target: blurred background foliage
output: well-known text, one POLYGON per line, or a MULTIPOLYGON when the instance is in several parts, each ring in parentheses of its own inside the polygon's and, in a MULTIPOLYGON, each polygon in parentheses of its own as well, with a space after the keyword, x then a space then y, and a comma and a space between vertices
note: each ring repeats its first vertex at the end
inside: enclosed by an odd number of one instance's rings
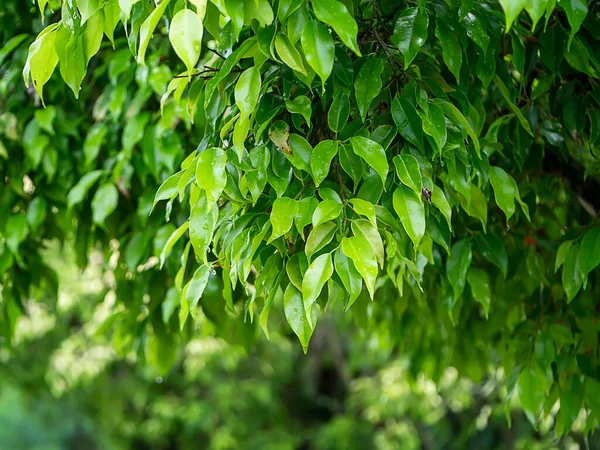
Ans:
POLYGON ((552 436, 552 416, 535 430, 518 407, 518 397, 512 400, 510 429, 505 414, 502 370, 493 371, 478 384, 459 376, 457 368, 447 368, 437 383, 421 372, 414 374, 406 361, 383 339, 356 328, 351 315, 337 311, 322 318, 309 353, 305 356, 284 324, 272 332, 270 342, 260 332, 251 351, 214 336, 214 325, 204 317, 198 317, 197 335, 188 342, 177 345, 176 362, 167 375, 161 377, 160 364, 141 364, 134 352, 118 353, 118 334, 106 332, 106 320, 115 300, 101 252, 92 253, 87 270, 78 271, 71 251, 52 245, 43 255, 59 274, 60 288, 58 302, 34 300, 27 305, 30 314, 17 321, 14 349, 0 351, 0 448, 22 450, 78 449, 387 449, 573 449, 600 448, 597 434, 585 441, 582 435, 585 418, 577 420, 571 434, 558 440, 552 436))

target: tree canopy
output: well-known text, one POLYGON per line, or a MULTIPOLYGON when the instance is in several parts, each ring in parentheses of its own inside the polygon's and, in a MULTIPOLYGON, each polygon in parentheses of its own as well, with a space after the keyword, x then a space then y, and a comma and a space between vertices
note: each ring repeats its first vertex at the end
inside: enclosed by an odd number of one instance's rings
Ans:
POLYGON ((600 264, 599 188, 600 88, 600 3, 581 0, 420 1, 296 0, 37 0, 41 17, 32 18, 29 2, 5 0, 0 18, 0 105, 0 167, 5 183, 0 193, 1 330, 8 343, 26 298, 57 290, 57 276, 39 255, 52 239, 75 247, 79 266, 86 267, 91 249, 103 249, 116 299, 114 311, 104 323, 120 352, 133 351, 168 373, 178 344, 193 335, 198 313, 212 321, 216 335, 251 348, 258 334, 286 320, 305 352, 322 313, 349 314, 366 335, 410 358, 409 370, 439 378, 448 365, 479 381, 493 368, 503 367, 509 399, 516 392, 532 423, 561 403, 555 424, 558 435, 568 432, 583 408, 590 432, 600 421, 599 321, 600 264))

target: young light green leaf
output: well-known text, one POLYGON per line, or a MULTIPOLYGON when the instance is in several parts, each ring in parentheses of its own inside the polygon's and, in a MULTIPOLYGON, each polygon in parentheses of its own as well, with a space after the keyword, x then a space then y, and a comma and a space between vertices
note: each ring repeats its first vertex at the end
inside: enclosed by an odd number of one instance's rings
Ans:
POLYGON ((419 195, 404 185, 399 185, 393 195, 393 205, 394 209, 400 218, 403 227, 409 236, 413 243, 416 249, 425 233, 426 223, 424 206, 419 195))
POLYGON ((169 30, 169 39, 175 52, 184 63, 188 72, 188 79, 191 81, 192 71, 199 59, 201 49, 203 32, 203 25, 199 15, 188 9, 181 9, 173 18, 169 30))
POLYGON ((212 240, 218 215, 218 209, 214 206, 210 208, 209 207, 205 196, 201 196, 191 209, 189 229, 190 240, 198 261, 207 262, 207 250, 212 240))
POLYGON ((153 208, 160 201, 164 200, 168 200, 172 198, 177 194, 178 190, 178 184, 183 175, 185 171, 180 171, 166 179, 158 189, 155 195, 153 203, 153 208))
POLYGON ((162 269, 167 256, 171 253, 172 248, 175 244, 188 229, 190 225, 190 221, 186 221, 179 227, 173 232, 167 240, 161 252, 160 257, 160 268, 162 269))
POLYGON ((449 229, 452 230, 451 222, 452 210, 448 202, 442 189, 434 184, 431 194, 431 198, 432 204, 440 210, 444 216, 448 224, 449 229))
POLYGON ((353 261, 344 254, 341 247, 335 251, 334 259, 335 271, 339 276, 345 288, 349 295, 349 300, 344 310, 348 310, 356 300, 362 291, 362 280, 361 275, 356 268, 353 261))
POLYGON ((199 186, 206 191, 209 209, 217 201, 224 189, 227 181, 226 163, 227 159, 226 153, 221 148, 212 147, 201 153, 198 157, 196 168, 196 181, 199 186))
POLYGON ((406 9, 401 13, 396 22, 391 40, 397 46, 404 57, 404 67, 407 71, 409 66, 416 56, 419 50, 424 44, 427 38, 428 16, 426 12, 420 12, 420 8, 416 7, 412 7, 406 9))
POLYGON ((98 225, 103 226, 106 218, 115 211, 118 204, 118 191, 113 183, 106 183, 98 188, 95 194, 91 204, 93 218, 93 222, 98 225))
POLYGON ((241 74, 236 84, 234 93, 236 104, 240 111, 242 119, 250 116, 256 108, 258 101, 261 85, 261 80, 260 71, 255 67, 250 67, 241 74))
POLYGON ((323 201, 318 205, 313 214, 312 219, 313 227, 316 228, 321 224, 327 221, 333 220, 337 218, 341 213, 343 209, 343 205, 334 200, 328 199, 323 201))
POLYGON ((332 71, 333 67, 335 49, 333 39, 327 28, 317 21, 309 20, 304 28, 301 38, 301 44, 307 62, 320 77, 324 86, 332 71))
POLYGON ((331 140, 326 140, 319 142, 313 150, 310 159, 310 163, 315 184, 317 188, 325 179, 328 176, 331 162, 337 153, 338 151, 338 142, 331 140))
POLYGON ((23 76, 26 86, 29 87, 31 81, 43 104, 43 88, 50 78, 59 60, 55 47, 57 31, 60 23, 56 23, 48 26, 41 32, 29 48, 29 53, 23 71, 23 76))
POLYGON ((276 36, 275 43, 275 48, 279 56, 284 63, 294 70, 308 77, 308 74, 304 66, 301 55, 286 35, 280 33, 276 36))
POLYGON ((341 248, 344 254, 353 262, 356 269, 360 274, 364 280, 368 291, 372 300, 375 292, 376 282, 378 272, 377 261, 370 244, 363 235, 359 235, 348 238, 343 238, 341 244, 341 248))
POLYGON ((416 193, 420 195, 422 191, 422 180, 418 162, 415 157, 407 153, 403 153, 394 157, 393 160, 399 178, 402 183, 412 189, 416 193))
POLYGON ((291 228, 293 223, 294 217, 298 212, 299 207, 298 202, 294 199, 285 197, 281 197, 274 201, 270 216, 270 220, 272 225, 272 234, 267 243, 269 243, 288 232, 291 228))
POLYGON ((198 301, 202 296, 207 285, 210 274, 210 267, 207 265, 202 265, 195 271, 193 276, 189 283, 185 296, 190 313, 194 314, 198 301))
POLYGON ((506 26, 505 33, 508 33, 513 23, 518 17, 523 8, 530 2, 527 0, 499 0, 500 4, 501 4, 505 14, 506 18, 506 26))
POLYGON ((302 297, 305 311, 310 315, 312 307, 326 282, 333 275, 333 266, 331 253, 327 253, 319 256, 310 264, 304 276, 302 283, 302 297))
POLYGON ((453 289, 453 303, 455 303, 462 294, 464 290, 466 281, 467 273, 471 264, 472 258, 472 250, 471 241, 468 239, 462 239, 453 245, 450 256, 448 257, 446 270, 447 272, 447 277, 453 289))
POLYGON ((377 260, 381 268, 383 268, 385 259, 383 243, 381 236, 376 226, 373 225, 369 222, 363 219, 359 219, 352 222, 352 230, 355 236, 361 235, 368 241, 377 260))
POLYGON ((312 334, 316 325, 317 313, 317 308, 312 308, 310 320, 306 314, 302 297, 302 294, 291 282, 287 287, 284 294, 284 310, 286 319, 291 329, 297 336, 303 348, 304 353, 306 354, 312 334))
POLYGON ((349 200, 349 202, 353 207, 357 214, 365 216, 371 223, 375 227, 377 227, 376 218, 376 214, 374 205, 370 202, 359 198, 354 198, 349 200))
POLYGON ((362 66, 355 80, 354 87, 356 101, 363 123, 366 119, 369 107, 372 101, 380 94, 382 86, 381 78, 381 74, 383 70, 383 64, 381 60, 377 58, 369 58, 362 66))
POLYGON ((344 4, 336 0, 312 0, 312 4, 316 17, 321 21, 333 27, 336 32, 344 44, 353 51, 356 55, 361 56, 357 41, 358 27, 355 21, 344 4))
POLYGON ((139 30, 139 48, 137 58, 138 63, 145 66, 145 54, 153 33, 164 13, 170 1, 171 0, 161 0, 156 7, 150 14, 142 24, 139 30))
POLYGON ((359 156, 380 175, 383 183, 385 185, 386 180, 389 169, 386 153, 382 146, 373 140, 360 136, 355 136, 351 138, 351 143, 355 154, 359 156))
POLYGON ((321 223, 318 227, 313 228, 306 242, 305 252, 309 262, 313 255, 327 245, 333 238, 338 227, 336 223, 332 221, 321 223))
POLYGON ((489 277, 486 271, 478 268, 471 267, 468 272, 467 279, 473 298, 483 306, 487 320, 489 313, 492 297, 491 296, 491 290, 489 277))
POLYGON ((303 198, 298 202, 298 212, 294 218, 294 223, 298 232, 301 236, 304 240, 304 227, 312 223, 312 217, 314 212, 319 205, 319 201, 316 197, 312 196, 303 198))

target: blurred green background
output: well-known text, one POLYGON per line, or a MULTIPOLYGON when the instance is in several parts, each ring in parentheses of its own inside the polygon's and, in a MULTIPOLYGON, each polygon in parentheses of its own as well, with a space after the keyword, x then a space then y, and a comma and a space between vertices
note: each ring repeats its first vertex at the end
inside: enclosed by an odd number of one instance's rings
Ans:
POLYGON ((59 273, 61 289, 58 304, 38 298, 27 304, 30 314, 19 319, 14 350, 0 349, 0 448, 17 450, 92 449, 533 449, 570 449, 599 448, 596 435, 586 442, 578 431, 584 423, 576 423, 572 434, 559 440, 553 440, 551 419, 535 430, 520 410, 514 408, 519 399, 513 399, 510 429, 505 414, 503 371, 491 368, 490 375, 477 384, 459 377, 456 368, 447 368, 437 383, 408 366, 401 356, 387 349, 385 339, 356 329, 351 313, 337 311, 321 319, 307 356, 283 322, 267 341, 262 333, 257 333, 255 346, 248 350, 214 337, 214 325, 201 315, 197 319, 197 338, 177 344, 176 363, 164 377, 160 375, 161 360, 138 361, 135 353, 119 354, 121 336, 109 333, 114 299, 110 269, 103 272, 104 262, 100 253, 91 255, 89 267, 81 274, 67 249, 51 248, 44 255, 59 273))

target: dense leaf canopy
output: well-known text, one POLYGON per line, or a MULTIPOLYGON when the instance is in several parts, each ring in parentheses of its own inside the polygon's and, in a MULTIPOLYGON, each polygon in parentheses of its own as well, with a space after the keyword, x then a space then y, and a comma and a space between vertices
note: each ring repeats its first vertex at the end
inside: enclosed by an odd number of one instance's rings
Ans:
POLYGON ((8 1, 0 18, 0 105, 0 164, 5 183, 0 194, 2 300, 0 326, 9 341, 16 318, 24 312, 23 301, 40 290, 56 290, 56 276, 38 255, 49 239, 74 243, 82 268, 92 247, 105 250, 117 301, 114 313, 106 322, 121 352, 134 350, 167 372, 177 343, 193 334, 198 313, 209 317, 218 335, 250 347, 260 326, 266 335, 284 317, 305 350, 322 313, 351 314, 367 335, 411 358, 410 370, 438 377, 448 365, 478 381, 493 367, 504 368, 509 399, 515 391, 531 420, 550 412, 559 399, 557 434, 568 432, 583 407, 591 431, 600 420, 599 322, 600 264, 599 188, 600 88, 600 4, 583 0, 418 1, 372 0, 159 0, 38 0, 45 29, 24 2, 8 1))

